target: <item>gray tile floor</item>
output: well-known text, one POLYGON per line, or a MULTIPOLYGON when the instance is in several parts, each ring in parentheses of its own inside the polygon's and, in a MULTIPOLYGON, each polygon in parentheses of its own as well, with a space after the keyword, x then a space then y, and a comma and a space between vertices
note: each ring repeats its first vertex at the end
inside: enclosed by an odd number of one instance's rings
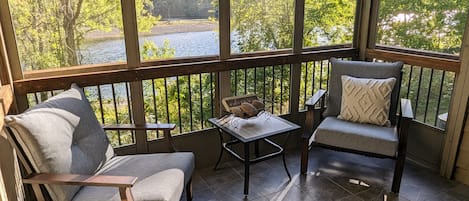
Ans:
POLYGON ((392 180, 394 161, 387 159, 378 159, 357 155, 332 151, 314 147, 310 152, 308 175, 299 175, 299 151, 287 151, 287 161, 289 169, 292 174, 292 178, 290 182, 283 168, 281 157, 275 158, 251 165, 250 193, 246 199, 243 194, 243 181, 244 169, 242 164, 237 161, 226 161, 221 164, 219 170, 215 171, 211 168, 196 170, 193 176, 194 201, 227 201, 246 200, 263 201, 270 200, 274 201, 325 200, 359 201, 366 200, 418 200, 452 201, 463 200, 469 200, 469 187, 460 183, 442 178, 437 173, 406 162, 400 193, 397 195, 390 192, 392 180))

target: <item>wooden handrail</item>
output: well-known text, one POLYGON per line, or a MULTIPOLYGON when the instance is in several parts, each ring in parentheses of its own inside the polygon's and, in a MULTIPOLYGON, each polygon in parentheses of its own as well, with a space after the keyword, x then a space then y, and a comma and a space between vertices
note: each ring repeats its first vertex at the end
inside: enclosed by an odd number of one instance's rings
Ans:
POLYGON ((176 125, 174 124, 148 124, 148 123, 143 125, 129 124, 122 124, 108 125, 104 125, 103 128, 105 130, 171 130, 175 129, 176 125))
POLYGON ((435 57, 433 56, 422 55, 414 54, 406 52, 400 52, 384 50, 374 49, 366 49, 366 58, 370 59, 374 58, 387 61, 402 61, 406 64, 423 67, 441 70, 454 72, 458 73, 460 66, 460 61, 452 59, 435 57))
MULTIPOLYGON (((311 48, 301 54, 285 53, 289 51, 282 50, 273 52, 250 53, 243 56, 235 57, 225 60, 219 60, 218 56, 195 58, 188 58, 147 62, 141 68, 133 69, 124 69, 119 65, 111 70, 95 72, 82 72, 78 68, 71 72, 81 72, 81 73, 67 74, 66 70, 63 75, 58 71, 47 71, 49 72, 55 72, 50 76, 31 78, 20 80, 14 82, 15 92, 16 95, 24 95, 28 93, 64 89, 68 88, 71 83, 76 83, 83 87, 124 82, 136 81, 192 74, 218 72, 232 70, 266 66, 290 64, 329 59, 330 57, 347 58, 356 58, 358 51, 354 48, 343 48, 335 49, 321 48, 317 49, 311 48)), ((389 61, 402 61, 407 64, 412 65, 454 72, 459 72, 460 62, 457 60, 432 56, 434 54, 415 54, 404 48, 401 53, 395 47, 396 51, 391 51, 379 49, 367 49, 366 54, 366 58, 374 58, 389 61)), ((35 74, 31 73, 28 77, 34 77, 39 75, 43 76, 46 74, 35 74)), ((86 65, 83 69, 91 70, 86 65)))
POLYGON ((304 52, 300 54, 280 54, 266 55, 254 57, 238 58, 233 58, 225 60, 221 60, 199 61, 191 63, 181 63, 155 66, 143 67, 135 69, 121 69, 97 72, 86 72, 68 75, 59 75, 37 78, 32 78, 20 80, 14 82, 15 92, 16 95, 24 95, 28 93, 64 89, 68 88, 73 83, 77 83, 82 87, 133 81, 139 81, 143 80, 201 73, 207 73, 266 66, 289 64, 313 61, 318 61, 334 57, 353 57, 357 55, 357 50, 353 48, 341 48, 343 49, 320 50, 308 52, 304 52))
POLYGON ((408 53, 409 54, 426 56, 438 58, 442 58, 454 60, 459 60, 459 55, 444 53, 432 51, 416 49, 402 47, 383 45, 376 45, 375 49, 380 50, 384 50, 394 52, 408 53))

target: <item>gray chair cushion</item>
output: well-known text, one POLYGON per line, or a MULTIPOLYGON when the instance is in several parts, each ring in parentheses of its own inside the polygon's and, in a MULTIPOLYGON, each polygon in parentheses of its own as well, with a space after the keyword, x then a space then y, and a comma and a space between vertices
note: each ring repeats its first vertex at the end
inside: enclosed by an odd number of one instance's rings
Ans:
POLYGON ((397 132, 395 127, 383 127, 375 125, 355 123, 341 120, 334 117, 326 117, 313 134, 312 140, 317 143, 338 147, 360 151, 380 154, 393 157, 396 155, 398 140, 397 132))
POLYGON ((403 64, 402 62, 387 63, 379 62, 348 61, 339 60, 335 58, 330 58, 331 66, 331 72, 328 92, 327 107, 326 111, 324 112, 324 116, 336 116, 340 114, 341 104, 342 90, 341 75, 347 75, 359 78, 376 78, 381 79, 393 77, 396 78, 396 83, 391 96, 391 105, 389 113, 389 118, 392 125, 395 125, 398 101, 401 75, 401 71, 403 64))
MULTIPOLYGON (((121 175, 138 177, 136 184, 132 188, 132 192, 134 196, 135 200, 161 200, 168 201, 179 200, 184 187, 191 177, 194 167, 194 157, 193 153, 187 152, 177 152, 175 153, 145 154, 121 156, 117 156, 110 160, 98 173, 102 175, 121 175)), ((73 199, 74 201, 101 200, 120 200, 119 193, 117 188, 101 187, 91 187, 87 186, 82 188, 73 199)))
MULTIPOLYGON (((32 164, 33 168, 38 172, 57 173, 64 173, 92 175, 105 164, 104 163, 114 156, 113 148, 110 145, 107 137, 96 118, 92 109, 82 90, 77 85, 73 85, 70 89, 48 100, 29 109, 24 113, 17 115, 10 115, 5 118, 6 124, 11 127, 15 136, 18 140, 32 164)), ((70 200, 80 187, 63 185, 58 186, 52 185, 46 185, 53 200, 70 200)))

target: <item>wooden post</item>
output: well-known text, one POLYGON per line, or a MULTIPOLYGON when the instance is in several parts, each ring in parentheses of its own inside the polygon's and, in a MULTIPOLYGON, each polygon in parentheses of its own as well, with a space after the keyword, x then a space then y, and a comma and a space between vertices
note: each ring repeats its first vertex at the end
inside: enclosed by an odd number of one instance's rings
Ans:
MULTIPOLYGON (((14 30, 10 13, 8 1, 4 0, 0 0, 0 22, 2 29, 3 36, 3 40, 5 43, 5 47, 7 52, 6 56, 8 57, 8 64, 11 71, 11 76, 14 81, 23 79, 23 73, 22 71, 16 43, 16 39, 14 34, 14 30)), ((17 109, 21 112, 28 108, 28 103, 26 95, 20 95, 15 98, 17 109)))
MULTIPOLYGON (((300 82, 301 78, 301 63, 295 63, 291 65, 290 74, 290 95, 289 110, 290 114, 296 118, 298 117, 299 109, 300 82)), ((301 55, 303 46, 303 41, 304 19, 304 10, 305 0, 296 0, 295 3, 294 30, 293 39, 293 54, 297 55, 301 55)))
POLYGON ((372 0, 371 3, 371 9, 369 18, 368 35, 367 48, 369 48, 374 49, 376 45, 376 40, 378 28, 379 12, 379 0, 372 0))
MULTIPOLYGON (((137 68, 141 66, 139 45, 138 38, 137 24, 136 13, 136 8, 135 1, 131 1, 121 0, 123 17, 123 24, 126 48, 127 64, 129 69, 133 69, 137 68)), ((132 109, 132 113, 133 119, 135 124, 140 125, 145 124, 145 114, 144 107, 143 88, 142 81, 134 81, 130 83, 130 90, 132 109)), ((135 138, 137 153, 148 153, 147 139, 147 135, 145 130, 139 130, 135 132, 135 138)))
POLYGON ((8 53, 8 58, 10 66, 11 66, 12 76, 14 80, 18 80, 23 78, 23 75, 21 67, 16 42, 15 34, 10 13, 8 1, 4 0, 0 0, 0 23, 2 27, 3 34, 8 53))
POLYGON ((455 169, 456 157, 459 149, 458 145, 462 137, 461 135, 465 116, 465 107, 466 109, 469 95, 469 74, 469 19, 466 23, 460 57, 460 70, 458 74, 456 74, 455 85, 449 111, 446 132, 446 138, 442 158, 440 172, 441 175, 447 178, 451 178, 455 169))
MULTIPOLYGON (((3 117, 11 110, 15 112, 16 108, 13 103, 12 78, 10 70, 10 62, 16 54, 16 63, 20 79, 22 74, 15 43, 14 38, 14 34, 9 11, 8 2, 0 0, 0 58, 1 80, 0 97, 2 104, 0 107, 0 128, 4 127, 3 117), (5 27, 7 27, 9 31, 8 36, 8 42, 5 36, 6 32, 5 27), (14 53, 8 54, 8 51, 14 51, 14 53), (11 47, 12 42, 14 47, 11 47), (14 55, 11 57, 8 55, 14 55), (3 89, 9 89, 6 91, 3 89)), ((0 164, 0 200, 24 200, 24 190, 21 181, 21 177, 15 150, 10 145, 2 128, 0 131, 0 161, 2 161, 0 164)))
POLYGON ((368 32, 370 20, 370 19, 371 0, 366 0, 362 2, 360 10, 360 15, 359 19, 360 19, 359 25, 360 23, 358 38, 359 59, 360 60, 364 60, 365 58, 367 45, 368 43, 368 32))
POLYGON ((353 39, 352 43, 352 47, 358 47, 359 45, 359 39, 360 33, 359 35, 360 29, 360 24, 362 15, 361 13, 363 5, 362 7, 362 5, 364 0, 357 0, 356 3, 356 8, 355 15, 353 39))
MULTIPOLYGON (((230 28, 230 0, 219 0, 219 29, 220 35, 219 33, 220 56, 220 60, 225 60, 230 58, 231 54, 230 28)), ((216 95, 215 99, 216 103, 216 113, 221 116, 222 109, 221 100, 226 97, 231 97, 231 92, 230 71, 224 71, 217 74, 215 85, 216 95)))

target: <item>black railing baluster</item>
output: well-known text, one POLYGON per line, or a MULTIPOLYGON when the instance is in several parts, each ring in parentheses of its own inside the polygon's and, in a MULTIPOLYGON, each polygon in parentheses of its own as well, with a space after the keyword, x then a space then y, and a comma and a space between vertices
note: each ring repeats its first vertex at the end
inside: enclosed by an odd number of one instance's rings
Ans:
POLYGON ((308 75, 308 62, 305 62, 305 63, 304 67, 305 65, 304 81, 304 96, 303 109, 306 109, 307 93, 308 79, 307 81, 308 75))
POLYGON ((434 125, 437 125, 437 123, 440 107, 442 94, 443 92, 444 83, 445 75, 446 71, 443 71, 442 73, 440 85, 439 90, 439 94, 437 103, 437 107, 435 116, 434 125))
POLYGON ((237 96, 238 92, 237 94, 238 90, 238 75, 237 71, 239 70, 234 70, 234 95, 237 96))
MULTIPOLYGON (((178 113, 179 129, 179 133, 183 133, 182 126, 181 108, 180 101, 180 91, 179 80, 179 76, 176 76, 177 95, 177 103, 178 113)), ((168 114, 169 116, 169 113, 168 114)))
POLYGON ((322 89, 323 73, 323 61, 321 61, 320 66, 320 74, 319 85, 319 89, 322 89))
POLYGON ((327 66, 327 70, 326 85, 326 89, 329 89, 329 84, 330 70, 330 63, 328 60, 327 66))
POLYGON ((275 84, 275 66, 272 66, 272 84, 271 88, 272 86, 271 93, 271 105, 272 103, 271 110, 272 114, 274 114, 274 93, 275 89, 274 91, 275 87, 274 88, 275 84))
POLYGON ((407 93, 406 98, 409 99, 409 97, 411 86, 412 76, 413 70, 413 66, 410 66, 410 71, 409 76, 407 89, 407 93))
POLYGON ((103 107, 102 98, 101 89, 100 85, 97 86, 98 92, 98 99, 101 112, 101 116, 102 124, 105 124, 104 112, 103 107))
POLYGON ((426 102, 424 116, 424 121, 422 122, 426 123, 428 108, 428 104, 429 106, 431 92, 432 84, 433 79, 434 69, 431 69, 429 84, 427 93, 427 97, 426 102))
POLYGON ((191 86, 191 75, 188 75, 188 86, 189 102, 189 108, 190 124, 190 130, 193 131, 193 124, 192 107, 192 99, 191 95, 192 97, 191 86))
MULTIPOLYGON (((116 97, 114 84, 111 84, 112 96, 113 104, 114 108, 114 112, 116 121, 116 124, 119 124, 119 119, 117 107, 116 97)), ((122 145, 121 135, 119 130, 117 131, 118 137, 118 141, 119 145, 122 145)))
POLYGON ((213 103, 215 99, 213 91, 214 90, 213 83, 213 73, 210 73, 210 98, 211 114, 212 116, 210 117, 215 117, 214 112, 215 108, 214 110, 214 105, 213 103))
MULTIPOLYGON (((129 117, 129 123, 133 123, 134 122, 133 119, 131 107, 130 96, 129 83, 127 82, 126 81, 125 86, 127 101, 127 105, 128 113, 127 113, 129 117)), ((135 143, 135 131, 130 131, 131 135, 132 144, 133 143, 135 143)))
MULTIPOLYGON (((288 86, 288 96, 286 96, 286 97, 289 103, 291 101, 290 97, 291 91, 290 89, 291 87, 289 83, 290 83, 290 80, 292 76, 292 64, 289 64, 288 69, 288 73, 289 71, 287 79, 285 81, 287 82, 286 86, 288 86)), ((290 105, 288 105, 288 107, 287 111, 293 111, 293 108, 289 109, 290 105)), ((299 108, 296 108, 297 111, 299 111, 299 108)))
POLYGON ((420 67, 419 77, 417 90, 416 97, 415 112, 414 114, 417 118, 418 106, 419 104, 418 103, 419 101, 420 91, 422 79, 423 69, 424 68, 420 67))
POLYGON ((257 94, 257 67, 254 67, 254 94, 257 94))
POLYGON ((315 77, 316 65, 316 61, 313 61, 312 72, 312 84, 311 95, 314 95, 315 91, 315 77))
POLYGON ((244 94, 247 94, 247 84, 248 86, 247 79, 247 68, 245 68, 244 71, 244 94))
MULTIPOLYGON (((126 91, 128 112, 129 118, 129 123, 133 123, 134 122, 133 119, 131 106, 130 97, 129 83, 127 83, 129 82, 125 83, 126 91)), ((134 140, 133 137, 132 139, 134 140)))
POLYGON ((266 68, 264 65, 263 70, 263 87, 264 85, 263 90, 263 99, 266 99, 266 68))
MULTIPOLYGON (((151 79, 153 98, 153 104, 154 110, 155 122, 153 123, 158 123, 158 117, 157 106, 156 99, 157 101, 156 93, 155 84, 155 80, 153 79, 151 79)), ((156 132, 156 138, 160 138, 160 135, 158 130, 154 131, 156 132)))
POLYGON ((35 100, 36 104, 37 104, 41 103, 39 102, 39 98, 37 94, 39 93, 34 93, 35 100))
POLYGON ((280 112, 279 110, 280 114, 282 114, 283 104, 283 81, 284 67, 286 66, 282 65, 280 71, 280 112))
POLYGON ((201 113, 200 118, 201 127, 203 130, 204 126, 204 118, 203 107, 203 103, 202 86, 202 73, 200 73, 199 76, 199 87, 200 103, 200 115, 201 113))
POLYGON ((170 119, 169 110, 168 94, 167 82, 167 78, 165 76, 164 81, 165 97, 166 114, 167 122, 167 123, 171 123, 170 119))

